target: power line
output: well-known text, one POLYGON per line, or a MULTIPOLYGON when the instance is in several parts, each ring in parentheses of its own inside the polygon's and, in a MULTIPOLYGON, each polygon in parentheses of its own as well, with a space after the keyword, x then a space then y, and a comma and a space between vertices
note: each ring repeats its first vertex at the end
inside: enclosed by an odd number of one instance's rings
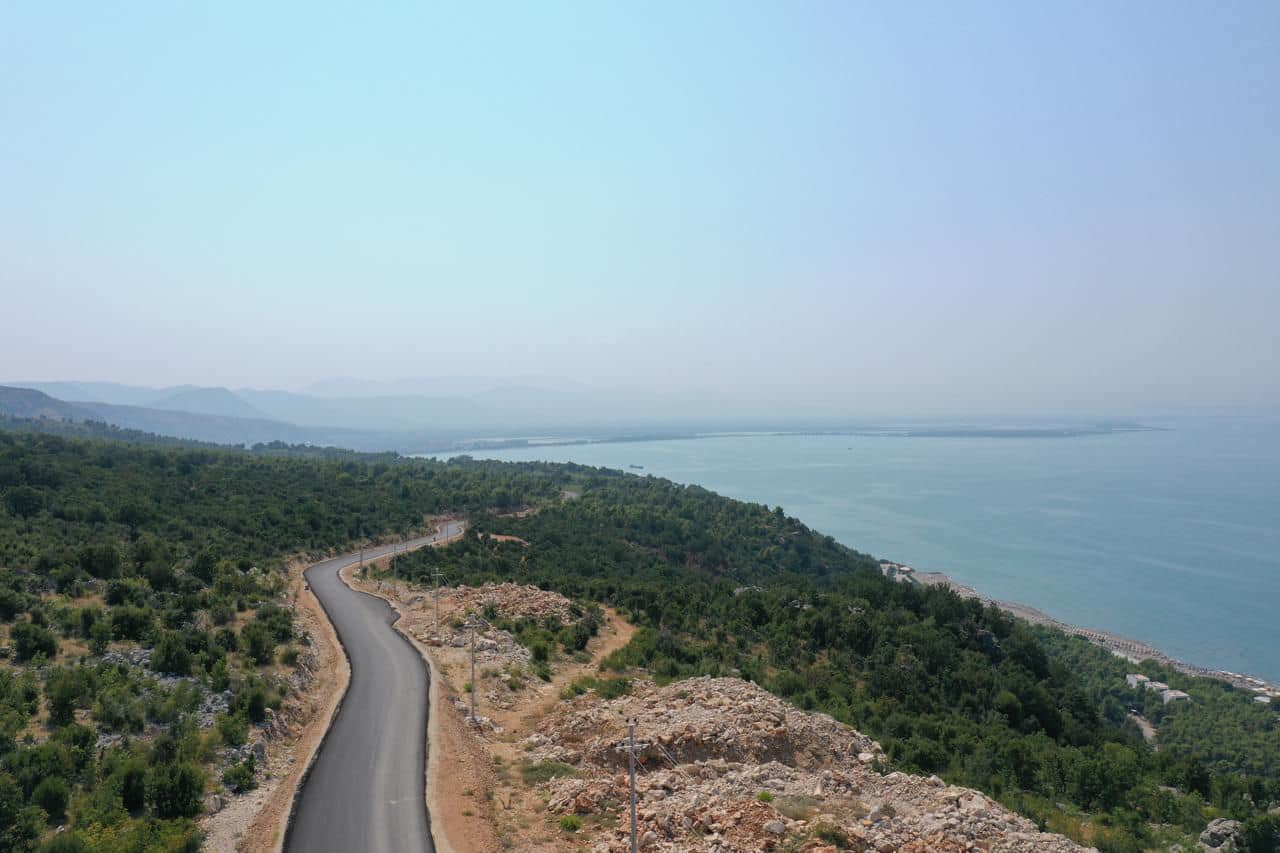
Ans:
POLYGON ((476 695, 477 691, 476 668, 476 636, 478 628, 482 624, 493 627, 487 620, 477 614, 471 613, 463 626, 471 629, 470 651, 471 661, 471 702, 470 719, 473 724, 477 721, 476 710, 476 695))
POLYGON ((628 721, 628 738, 627 743, 614 748, 619 752, 626 752, 628 756, 630 787, 630 836, 632 853, 638 853, 637 816, 636 765, 638 752, 648 747, 648 742, 637 742, 635 738, 637 721, 635 717, 630 717, 628 721))

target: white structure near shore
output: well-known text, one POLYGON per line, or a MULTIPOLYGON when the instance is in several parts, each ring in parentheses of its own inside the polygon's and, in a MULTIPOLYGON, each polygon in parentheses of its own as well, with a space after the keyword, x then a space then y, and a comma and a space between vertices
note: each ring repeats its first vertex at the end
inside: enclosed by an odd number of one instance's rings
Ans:
POLYGON ((1189 700, 1191 696, 1183 691, 1171 688, 1163 682, 1155 681, 1144 675, 1136 673, 1126 674, 1126 684, 1132 688, 1144 688, 1159 693, 1164 704, 1181 700, 1189 700))

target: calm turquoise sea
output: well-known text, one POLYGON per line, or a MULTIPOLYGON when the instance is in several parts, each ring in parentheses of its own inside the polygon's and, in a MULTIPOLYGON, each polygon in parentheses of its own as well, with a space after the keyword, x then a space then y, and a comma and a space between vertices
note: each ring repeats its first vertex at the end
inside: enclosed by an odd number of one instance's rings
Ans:
POLYGON ((994 597, 1031 604, 1066 622, 1126 634, 1198 665, 1244 672, 1280 682, 1280 420, 1188 419, 1158 423, 1171 430, 1065 438, 986 438, 739 436, 684 440, 567 446, 476 453, 498 459, 569 461, 623 469, 640 464, 644 473, 700 485, 734 498, 775 505, 853 548, 928 570, 941 571, 994 597))

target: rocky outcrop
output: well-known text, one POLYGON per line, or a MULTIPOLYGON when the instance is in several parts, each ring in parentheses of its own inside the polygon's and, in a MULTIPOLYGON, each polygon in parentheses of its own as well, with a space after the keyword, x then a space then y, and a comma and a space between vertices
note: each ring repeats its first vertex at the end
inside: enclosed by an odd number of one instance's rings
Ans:
POLYGON ((550 811, 560 814, 615 814, 618 821, 593 846, 600 853, 628 850, 626 754, 617 749, 626 741, 626 719, 637 719, 637 739, 647 744, 639 751, 638 812, 643 849, 658 851, 754 851, 775 849, 940 851, 983 849, 997 851, 1074 851, 1082 849, 1064 837, 1040 832, 1031 821, 1016 815, 976 791, 945 784, 941 779, 880 772, 883 755, 879 744, 824 714, 805 714, 753 684, 736 679, 699 678, 662 687, 637 682, 631 695, 610 701, 584 695, 546 718, 524 744, 531 761, 565 763, 576 771, 543 784, 550 811))
MULTIPOLYGON (((557 617, 562 624, 570 624, 576 621, 572 614, 572 602, 563 595, 533 586, 510 583, 496 584, 491 582, 478 587, 463 586, 441 589, 441 608, 464 613, 470 611, 481 613, 490 606, 504 618, 516 619, 557 617)), ((433 592, 424 597, 430 606, 433 592)))
POLYGON ((1199 837, 1199 845, 1200 849, 1217 853, 1234 853, 1243 849, 1244 840, 1239 821, 1227 819, 1216 819, 1211 821, 1199 837))

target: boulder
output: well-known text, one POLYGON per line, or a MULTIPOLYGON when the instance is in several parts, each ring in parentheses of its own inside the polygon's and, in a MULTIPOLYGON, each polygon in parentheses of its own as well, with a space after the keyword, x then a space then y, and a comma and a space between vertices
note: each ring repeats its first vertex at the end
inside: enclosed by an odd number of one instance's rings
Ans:
POLYGON ((1217 853, 1234 853, 1243 849, 1243 835, 1241 831, 1241 825, 1239 821, 1219 818, 1211 821, 1199 837, 1199 845, 1202 850, 1213 851, 1217 853))

